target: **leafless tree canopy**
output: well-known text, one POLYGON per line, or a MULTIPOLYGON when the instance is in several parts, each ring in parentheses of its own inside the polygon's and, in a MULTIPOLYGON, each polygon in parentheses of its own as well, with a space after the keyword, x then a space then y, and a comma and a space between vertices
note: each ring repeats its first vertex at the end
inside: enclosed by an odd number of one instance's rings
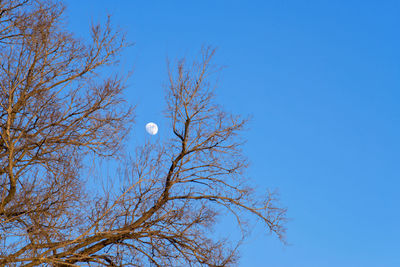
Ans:
POLYGON ((171 138, 160 144, 147 143, 137 149, 135 155, 123 155, 121 150, 133 121, 133 110, 123 99, 125 75, 104 76, 104 68, 116 64, 120 52, 126 45, 123 35, 113 30, 109 22, 102 26, 96 25, 91 27, 91 40, 89 44, 81 42, 65 29, 62 16, 64 9, 60 2, 48 1, 0 0, 0 260, 0 266, 146 266, 228 266, 237 263, 237 247, 228 240, 219 240, 211 232, 218 215, 230 212, 245 236, 248 218, 258 219, 265 224, 266 230, 284 239, 285 210, 277 206, 274 194, 257 195, 244 177, 243 171, 248 164, 241 151, 240 131, 244 128, 246 120, 226 113, 214 103, 212 75, 217 69, 210 63, 215 50, 204 48, 198 61, 191 63, 180 61, 174 66, 170 66, 169 85, 166 89, 166 115, 170 121, 171 138), (118 190, 107 190, 97 195, 88 194, 83 169, 87 153, 104 159, 113 158, 118 160, 121 171, 117 172, 122 182, 118 190))

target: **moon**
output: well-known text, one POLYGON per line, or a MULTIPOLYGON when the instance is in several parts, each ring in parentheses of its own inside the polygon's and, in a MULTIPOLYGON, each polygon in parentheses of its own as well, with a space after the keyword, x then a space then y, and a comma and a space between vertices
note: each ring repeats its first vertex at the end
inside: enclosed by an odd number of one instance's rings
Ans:
POLYGON ((158 131, 158 127, 155 123, 151 122, 150 122, 146 124, 145 128, 148 134, 149 133, 151 135, 156 135, 158 131))

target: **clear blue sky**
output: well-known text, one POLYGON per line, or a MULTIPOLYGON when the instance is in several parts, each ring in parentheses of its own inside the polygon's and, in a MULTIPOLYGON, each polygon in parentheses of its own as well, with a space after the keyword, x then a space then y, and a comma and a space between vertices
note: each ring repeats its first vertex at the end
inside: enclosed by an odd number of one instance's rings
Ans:
POLYGON ((252 235, 242 248, 241 266, 304 267, 334 266, 353 267, 400 266, 400 140, 400 1, 355 0, 325 1, 318 0, 300 1, 224 1, 220 0, 184 1, 139 1, 74 0, 68 1, 68 16, 71 29, 83 36, 88 33, 88 23, 105 17, 107 13, 113 14, 113 21, 127 32, 129 40, 136 44, 127 50, 121 63, 123 68, 135 68, 127 93, 130 102, 137 105, 137 123, 134 130, 135 140, 144 139, 144 122, 153 121, 160 123, 160 139, 166 127, 161 113, 164 107, 163 83, 167 82, 165 57, 175 58, 195 54, 203 44, 213 45, 219 48, 215 63, 228 67, 222 72, 217 94, 218 100, 228 110, 236 113, 254 115, 249 131, 244 134, 248 142, 244 150, 251 162, 248 174, 259 188, 278 188, 291 220, 287 225, 289 246, 284 246, 275 238, 263 233, 262 228, 255 228, 252 235))

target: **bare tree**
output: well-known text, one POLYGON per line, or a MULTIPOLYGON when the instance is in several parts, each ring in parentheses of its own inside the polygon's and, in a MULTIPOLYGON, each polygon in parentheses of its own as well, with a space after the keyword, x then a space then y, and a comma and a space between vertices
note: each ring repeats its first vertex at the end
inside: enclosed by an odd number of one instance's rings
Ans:
POLYGON ((211 232, 218 216, 230 211, 245 237, 248 228, 246 218, 260 219, 268 230, 284 240, 285 209, 278 207, 274 193, 258 197, 243 176, 248 161, 242 156, 240 132, 244 128, 246 120, 226 113, 214 103, 212 75, 217 69, 210 63, 215 51, 209 47, 203 49, 199 60, 192 64, 181 61, 169 73, 169 85, 166 91, 166 115, 171 121, 171 138, 160 144, 147 143, 137 148, 135 156, 123 155, 120 151, 132 121, 132 109, 123 101, 124 77, 113 76, 104 78, 102 68, 115 64, 120 51, 126 44, 122 34, 112 31, 109 21, 104 28, 94 25, 91 31, 92 41, 90 45, 84 45, 61 27, 63 8, 59 2, 2 0, 0 4, 0 129, 1 133, 0 150, 0 264, 11 266, 102 266, 228 266, 237 263, 237 246, 229 240, 219 240, 211 232), (89 195, 85 184, 84 159, 89 152, 97 157, 118 159, 122 167, 115 175, 121 176, 123 182, 118 190, 105 189, 101 195, 89 195))

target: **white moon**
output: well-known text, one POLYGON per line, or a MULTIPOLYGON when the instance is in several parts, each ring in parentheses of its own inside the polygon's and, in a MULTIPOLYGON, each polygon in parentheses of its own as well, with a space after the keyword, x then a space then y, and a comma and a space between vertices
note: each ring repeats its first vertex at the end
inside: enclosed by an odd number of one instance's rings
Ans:
POLYGON ((158 126, 154 123, 152 122, 150 122, 146 124, 145 128, 147 132, 151 135, 153 135, 157 134, 158 130, 158 126))

